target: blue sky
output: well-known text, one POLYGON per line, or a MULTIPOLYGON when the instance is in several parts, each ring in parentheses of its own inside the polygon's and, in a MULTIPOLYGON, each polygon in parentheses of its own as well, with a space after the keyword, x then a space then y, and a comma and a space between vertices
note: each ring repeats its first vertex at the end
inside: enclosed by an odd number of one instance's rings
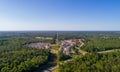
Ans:
POLYGON ((120 30, 120 0, 0 0, 0 29, 1 31, 12 30, 120 30))

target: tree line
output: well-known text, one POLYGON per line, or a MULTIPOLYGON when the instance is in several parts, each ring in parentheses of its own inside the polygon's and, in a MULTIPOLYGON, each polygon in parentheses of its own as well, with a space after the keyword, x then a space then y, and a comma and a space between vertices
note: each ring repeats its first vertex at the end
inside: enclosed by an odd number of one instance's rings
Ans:
POLYGON ((85 55, 81 56, 79 56, 72 61, 68 62, 64 64, 60 64, 59 67, 59 72, 119 72, 120 70, 120 52, 118 51, 119 52, 107 53, 103 54, 93 53, 89 53, 85 55))

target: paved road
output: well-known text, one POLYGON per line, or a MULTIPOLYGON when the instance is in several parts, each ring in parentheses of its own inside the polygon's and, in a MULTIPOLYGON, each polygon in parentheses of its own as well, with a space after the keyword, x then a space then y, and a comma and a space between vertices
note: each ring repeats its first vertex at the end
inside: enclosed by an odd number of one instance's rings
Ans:
POLYGON ((120 51, 120 49, 112 49, 114 50, 109 50, 98 52, 99 53, 107 53, 116 51, 120 51))

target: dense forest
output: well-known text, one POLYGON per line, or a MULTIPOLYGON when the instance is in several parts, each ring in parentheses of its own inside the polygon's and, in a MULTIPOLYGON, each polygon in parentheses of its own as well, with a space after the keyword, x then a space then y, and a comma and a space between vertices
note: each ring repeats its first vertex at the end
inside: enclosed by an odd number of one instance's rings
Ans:
MULTIPOLYGON (((56 55, 58 62, 63 62, 66 60, 73 59, 69 62, 64 63, 66 64, 60 64, 58 70, 60 72, 119 72, 120 66, 120 61, 119 63, 120 57, 120 52, 118 51, 116 51, 108 53, 97 53, 99 52, 109 50, 120 49, 120 32, 118 31, 27 31, 29 32, 21 31, 14 31, 12 32, 0 32, 0 72, 28 72, 36 70, 36 69, 41 67, 46 64, 49 60, 50 54, 51 56, 51 51, 46 49, 38 49, 27 47, 27 44, 40 42, 43 43, 51 43, 53 47, 52 49, 56 54, 56 55), (63 40, 75 39, 79 39, 80 38, 85 40, 83 42, 84 44, 80 49, 76 51, 74 46, 72 49, 76 54, 69 56, 58 52, 59 48, 59 43, 63 40), (50 37, 53 39, 40 39, 35 37, 50 37), (88 53, 84 55, 83 56, 80 52, 79 54, 79 50, 83 50, 84 51, 88 53), (73 57, 74 56, 76 57, 73 57)), ((75 46, 79 46, 80 45, 79 43, 75 46)))
POLYGON ((26 71, 30 72, 28 71, 33 70, 43 64, 48 60, 49 52, 50 51, 44 50, 38 50, 34 49, 22 48, 22 49, 10 51, 5 52, 1 52, 0 55, 0 67, 1 71, 0 72, 28 72, 26 71))
POLYGON ((83 56, 79 56, 72 61, 68 62, 64 64, 60 64, 59 67, 59 72, 119 72, 120 70, 120 52, 118 51, 119 52, 108 53, 102 54, 94 53, 90 53, 83 56))
POLYGON ((116 39, 112 38, 114 39, 97 39, 91 40, 86 42, 85 45, 80 49, 82 49, 88 52, 95 52, 108 50, 115 49, 120 49, 120 38, 116 39))
POLYGON ((115 49, 120 49, 120 36, 114 35, 108 35, 104 36, 106 35, 102 36, 101 35, 97 36, 94 36, 89 38, 89 40, 86 40, 84 43, 86 44, 80 49, 82 49, 88 52, 95 52, 108 50, 115 49))
MULTIPOLYGON (((25 35, 21 37, 21 33, 17 33, 19 34, 15 33, 14 35, 14 31, 12 34, 11 32, 9 33, 4 32, 6 33, 2 34, 1 33, 0 40, 0 72, 28 72, 34 70, 39 67, 43 65, 47 62, 49 57, 50 51, 46 49, 36 49, 28 47, 25 45, 27 44, 35 42, 47 42, 51 43, 54 41, 50 40, 44 40, 33 38, 35 37, 34 34, 32 38, 31 36, 26 37, 26 35, 25 35), (16 36, 17 35, 19 36, 16 36)), ((44 35, 43 33, 42 37, 44 35)))
POLYGON ((26 46, 25 45, 26 43, 33 42, 38 42, 38 40, 28 39, 22 39, 24 38, 18 39, 7 39, 9 38, 5 39, 6 38, 0 40, 0 70, 1 70, 0 72, 24 72, 28 71, 33 70, 43 64, 48 60, 49 54, 49 50, 39 49, 39 50, 31 48, 29 48, 26 46))

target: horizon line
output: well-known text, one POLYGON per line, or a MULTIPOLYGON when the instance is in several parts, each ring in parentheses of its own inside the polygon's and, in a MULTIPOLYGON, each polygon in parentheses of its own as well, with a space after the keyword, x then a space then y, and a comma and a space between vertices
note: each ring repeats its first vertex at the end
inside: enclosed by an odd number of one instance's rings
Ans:
POLYGON ((120 31, 120 30, 0 30, 0 32, 5 31, 3 32, 10 31, 120 31))

